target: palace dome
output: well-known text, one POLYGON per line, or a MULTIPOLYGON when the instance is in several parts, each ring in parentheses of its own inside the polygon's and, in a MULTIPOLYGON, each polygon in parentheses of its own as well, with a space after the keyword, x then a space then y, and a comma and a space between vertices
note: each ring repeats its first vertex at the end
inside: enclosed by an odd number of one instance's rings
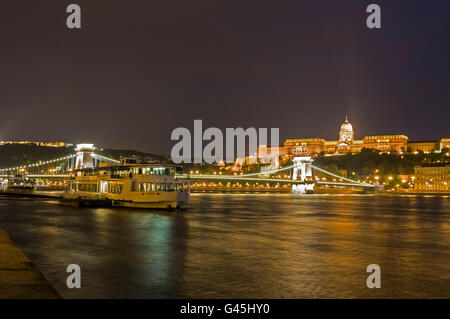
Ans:
POLYGON ((354 134, 352 124, 349 122, 347 116, 345 121, 341 126, 341 128, 339 134, 339 138, 340 142, 348 143, 353 141, 354 137, 354 134))
POLYGON ((349 131, 353 131, 353 129, 352 124, 348 121, 347 117, 345 121, 341 126, 341 130, 349 131))

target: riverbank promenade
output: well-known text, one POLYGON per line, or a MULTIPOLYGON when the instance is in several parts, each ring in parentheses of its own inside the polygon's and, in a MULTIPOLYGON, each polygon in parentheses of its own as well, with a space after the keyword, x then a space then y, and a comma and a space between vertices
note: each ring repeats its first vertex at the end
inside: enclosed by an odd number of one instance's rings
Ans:
POLYGON ((55 299, 61 297, 58 293, 49 283, 36 267, 31 262, 17 245, 11 240, 6 232, 0 228, 0 299, 7 298, 16 298, 23 299, 34 298, 32 299, 51 298, 55 299))

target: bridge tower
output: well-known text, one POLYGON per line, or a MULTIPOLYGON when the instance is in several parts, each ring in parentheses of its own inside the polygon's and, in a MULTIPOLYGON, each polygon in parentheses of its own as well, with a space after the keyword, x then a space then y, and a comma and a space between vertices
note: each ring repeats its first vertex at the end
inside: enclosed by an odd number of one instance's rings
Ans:
POLYGON ((313 161, 311 157, 294 157, 293 162, 294 163, 293 176, 292 175, 293 180, 298 180, 300 174, 300 181, 303 184, 297 184, 299 185, 293 184, 292 187, 293 192, 302 193, 313 192, 314 184, 312 180, 312 168, 311 166, 313 161))
POLYGON ((313 161, 311 157, 294 157, 293 162, 294 163, 293 180, 297 180, 300 170, 300 180, 301 182, 305 182, 308 177, 309 181, 312 177, 312 170, 311 166, 312 162, 313 161))
POLYGON ((94 145, 92 144, 78 144, 75 150, 76 152, 76 156, 75 169, 92 168, 94 167, 94 159, 92 155, 95 149, 94 145))

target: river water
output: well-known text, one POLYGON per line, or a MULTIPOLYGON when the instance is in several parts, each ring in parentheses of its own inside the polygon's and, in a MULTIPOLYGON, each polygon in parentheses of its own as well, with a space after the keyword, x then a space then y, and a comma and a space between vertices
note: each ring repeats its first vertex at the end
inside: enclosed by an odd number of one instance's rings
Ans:
POLYGON ((57 200, 0 197, 0 224, 46 277, 65 298, 378 298, 450 298, 450 198, 427 196, 327 195, 255 194, 193 194, 189 208, 178 212, 101 208, 80 208, 60 206, 57 200), (66 266, 77 263, 81 268, 81 289, 68 289, 66 285, 66 266), (369 289, 366 285, 368 264, 378 264, 381 268, 381 289, 369 289))

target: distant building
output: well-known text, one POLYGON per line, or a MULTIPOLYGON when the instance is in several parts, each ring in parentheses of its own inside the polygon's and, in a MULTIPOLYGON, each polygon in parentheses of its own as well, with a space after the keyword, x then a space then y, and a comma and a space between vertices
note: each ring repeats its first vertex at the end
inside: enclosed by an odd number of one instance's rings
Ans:
MULTIPOLYGON (((260 163, 272 163, 275 158, 277 159, 282 156, 288 155, 288 151, 286 147, 268 147, 265 145, 260 145, 258 148, 257 157, 259 159, 260 163)), ((249 156, 249 159, 253 159, 256 157, 254 156, 249 156)))
MULTIPOLYGON (((358 153, 364 148, 377 150, 381 152, 402 154, 408 152, 414 153, 421 151, 428 153, 445 149, 450 149, 450 138, 446 138, 436 141, 409 141, 407 136, 402 134, 386 135, 378 135, 366 136, 360 140, 355 139, 355 133, 352 126, 347 117, 341 125, 338 135, 339 139, 334 141, 328 141, 322 138, 317 137, 307 138, 294 138, 286 139, 283 146, 279 147, 268 147, 264 145, 259 146, 257 154, 253 154, 246 158, 246 163, 273 163, 274 156, 278 152, 278 157, 313 156, 317 156, 322 154, 326 156, 353 153, 358 153)), ((243 163, 244 159, 240 159, 238 163, 243 163)))
POLYGON ((48 147, 61 147, 65 148, 69 146, 66 142, 42 142, 22 141, 0 141, 0 145, 32 145, 48 147))
POLYGON ((286 147, 268 147, 265 145, 260 145, 258 148, 257 153, 252 154, 244 158, 236 158, 235 162, 235 166, 249 165, 256 164, 271 164, 277 167, 279 165, 279 161, 280 157, 289 157, 288 152, 286 147))
POLYGON ((415 180, 414 189, 422 191, 450 191, 450 164, 440 164, 442 165, 424 166, 419 166, 415 167, 415 180))
POLYGON ((450 150, 450 138, 443 138, 442 140, 441 138, 440 145, 440 150, 446 149, 450 150))
POLYGON ((287 151, 290 155, 297 156, 308 156, 312 154, 317 154, 325 150, 325 140, 320 138, 302 138, 300 139, 288 139, 284 142, 284 146, 287 151))
POLYGON ((428 153, 433 152, 437 150, 440 150, 440 145, 439 141, 409 141, 407 144, 408 151, 413 152, 417 152, 421 151, 425 153, 428 153))
POLYGON ((407 147, 408 137, 405 135, 387 135, 367 136, 360 140, 355 140, 355 136, 352 124, 346 118, 345 122, 341 125, 339 133, 339 141, 327 141, 321 138, 307 138, 287 139, 284 144, 284 147, 287 148, 289 154, 293 156, 313 156, 321 153, 326 154, 334 154, 359 153, 363 148, 376 149, 385 152, 393 152, 402 153, 407 151, 407 147))
POLYGON ((240 157, 236 158, 235 163, 236 166, 241 166, 246 164, 246 158, 238 158, 240 157))
POLYGON ((403 153, 407 151, 407 147, 408 137, 404 135, 379 135, 377 136, 366 136, 363 140, 363 148, 374 149, 385 152, 389 152, 393 151, 399 153, 399 154, 403 153))

